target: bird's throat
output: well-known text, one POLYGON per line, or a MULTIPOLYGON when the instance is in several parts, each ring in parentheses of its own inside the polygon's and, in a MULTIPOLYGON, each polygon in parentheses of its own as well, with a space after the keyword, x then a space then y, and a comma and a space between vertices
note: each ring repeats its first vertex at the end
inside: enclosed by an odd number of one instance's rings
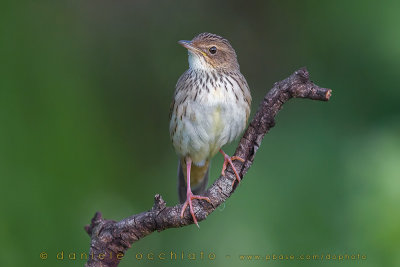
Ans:
POLYGON ((194 70, 202 70, 209 71, 213 70, 213 68, 207 61, 204 56, 191 51, 188 52, 188 57, 189 67, 194 70))

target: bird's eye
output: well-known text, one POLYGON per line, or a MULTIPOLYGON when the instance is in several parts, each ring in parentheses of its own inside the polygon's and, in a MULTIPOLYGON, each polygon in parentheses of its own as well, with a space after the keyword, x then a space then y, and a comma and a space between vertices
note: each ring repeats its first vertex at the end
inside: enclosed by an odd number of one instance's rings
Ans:
POLYGON ((212 54, 215 54, 217 52, 217 48, 215 46, 211 46, 213 47, 209 48, 209 52, 212 54))

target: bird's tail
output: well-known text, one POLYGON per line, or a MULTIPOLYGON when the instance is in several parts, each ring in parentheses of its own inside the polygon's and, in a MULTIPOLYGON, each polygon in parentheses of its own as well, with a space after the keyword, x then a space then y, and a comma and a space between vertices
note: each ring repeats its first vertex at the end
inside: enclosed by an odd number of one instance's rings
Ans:
MULTIPOLYGON (((193 194, 197 195, 201 195, 206 190, 208 182, 210 164, 207 160, 203 166, 198 166, 194 164, 191 165, 191 170, 190 179, 191 187, 193 194)), ((184 203, 186 199, 187 194, 186 177, 186 164, 183 158, 179 160, 178 169, 178 191, 179 199, 180 203, 184 203)))

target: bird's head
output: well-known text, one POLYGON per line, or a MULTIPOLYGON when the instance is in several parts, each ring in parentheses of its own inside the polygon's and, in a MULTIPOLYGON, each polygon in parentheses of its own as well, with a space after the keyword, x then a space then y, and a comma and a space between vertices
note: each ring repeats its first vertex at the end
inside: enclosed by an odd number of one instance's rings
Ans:
POLYGON ((177 42, 184 47, 188 49, 189 60, 189 67, 193 69, 200 69, 209 71, 213 70, 217 70, 234 71, 239 70, 239 66, 236 55, 235 51, 228 41, 222 37, 215 34, 207 33, 202 33, 194 37, 191 41, 183 40, 177 42))

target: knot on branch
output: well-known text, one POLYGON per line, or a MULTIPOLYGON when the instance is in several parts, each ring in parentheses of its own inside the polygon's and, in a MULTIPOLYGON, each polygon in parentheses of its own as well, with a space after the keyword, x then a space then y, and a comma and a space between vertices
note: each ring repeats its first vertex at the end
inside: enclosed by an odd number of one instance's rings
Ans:
POLYGON ((305 68, 307 67, 303 67, 301 68, 294 73, 298 78, 299 79, 304 82, 310 81, 309 80, 309 73, 307 69, 305 68))
POLYGON ((106 220, 102 218, 102 216, 101 212, 96 212, 94 216, 91 221, 91 224, 84 227, 85 231, 91 236, 95 233, 97 237, 106 224, 107 225, 115 223, 115 221, 113 220, 106 220))
POLYGON ((166 208, 166 202, 165 202, 160 194, 156 194, 154 198, 154 204, 151 211, 159 213, 160 212, 164 209, 166 208))
POLYGON ((91 220, 91 224, 84 227, 85 231, 90 235, 92 235, 93 229, 103 222, 105 220, 103 220, 101 212, 96 212, 94 216, 91 220))

